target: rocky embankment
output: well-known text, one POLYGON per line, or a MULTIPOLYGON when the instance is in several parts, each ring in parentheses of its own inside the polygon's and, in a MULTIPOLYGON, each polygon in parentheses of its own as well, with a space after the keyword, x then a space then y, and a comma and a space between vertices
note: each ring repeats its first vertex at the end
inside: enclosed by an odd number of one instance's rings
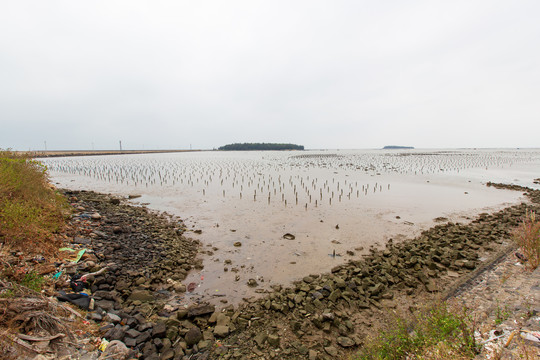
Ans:
POLYGON ((330 273, 309 275, 288 287, 274 286, 272 292, 258 299, 252 299, 235 308, 231 305, 221 309, 205 304, 184 306, 181 301, 171 303, 170 298, 180 298, 187 288, 182 282, 190 268, 201 265, 195 259, 198 242, 187 237, 182 223, 162 215, 156 216, 145 209, 122 204, 122 200, 89 192, 66 192, 77 212, 73 219, 73 241, 93 250, 94 254, 87 257, 78 272, 90 272, 108 266, 107 272, 95 278, 90 285, 97 309, 87 316, 101 324, 100 334, 108 340, 119 340, 145 359, 330 359, 346 356, 362 345, 367 335, 375 333, 393 311, 407 311, 422 302, 447 292, 456 281, 482 266, 490 256, 510 241, 512 229, 518 224, 528 209, 538 210, 540 191, 510 186, 517 191, 526 191, 531 203, 513 206, 493 214, 482 214, 468 224, 445 223, 424 231, 419 237, 400 243, 388 243, 385 249, 373 249, 365 258, 334 267, 330 273))
MULTIPOLYGON (((162 321, 149 321, 160 316, 169 316, 165 309, 166 300, 176 293, 180 294, 186 292, 186 286, 182 282, 191 268, 202 266, 195 258, 200 242, 183 236, 186 229, 181 221, 165 215, 151 212, 146 209, 123 204, 121 199, 91 192, 64 192, 76 210, 71 223, 72 230, 68 234, 73 240, 74 245, 92 250, 90 255, 85 256, 79 267, 70 269, 71 275, 98 271, 104 267, 108 269, 89 283, 96 310, 88 314, 88 318, 103 324, 100 329, 101 335, 109 341, 116 340, 122 341, 126 346, 144 354, 146 358, 159 358, 158 354, 163 353, 172 348, 171 339, 177 340, 178 332, 173 336, 170 328, 162 321)), ((181 353, 177 351, 172 353, 170 358, 181 353)))

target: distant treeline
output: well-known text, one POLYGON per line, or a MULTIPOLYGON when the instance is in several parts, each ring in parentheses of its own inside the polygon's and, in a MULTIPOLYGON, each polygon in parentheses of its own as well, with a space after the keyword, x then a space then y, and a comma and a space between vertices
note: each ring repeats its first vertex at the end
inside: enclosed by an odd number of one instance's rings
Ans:
POLYGON ((292 144, 265 143, 245 143, 241 144, 236 142, 235 144, 231 144, 220 147, 218 150, 231 151, 238 151, 259 150, 304 150, 304 146, 292 144))
POLYGON ((414 149, 414 147, 410 146, 401 146, 391 145, 387 145, 386 147, 385 145, 383 149, 414 149))

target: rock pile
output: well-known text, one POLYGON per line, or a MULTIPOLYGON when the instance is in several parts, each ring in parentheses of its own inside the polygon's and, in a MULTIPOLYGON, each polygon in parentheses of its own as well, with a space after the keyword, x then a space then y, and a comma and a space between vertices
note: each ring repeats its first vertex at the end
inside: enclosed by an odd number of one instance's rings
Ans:
POLYGON ((372 249, 365 258, 334 267, 330 273, 310 275, 288 287, 274 286, 272 292, 260 299, 249 299, 236 309, 232 306, 219 310, 210 305, 201 304, 186 308, 163 307, 162 300, 172 293, 186 291, 182 281, 191 267, 198 266, 194 260, 198 243, 183 236, 184 227, 161 217, 151 217, 145 209, 121 206, 93 193, 69 193, 77 198, 75 206, 101 215, 101 219, 87 220, 86 230, 100 262, 115 262, 107 274, 96 278, 92 286, 96 304, 101 310, 90 315, 94 320, 103 321, 102 333, 109 340, 121 340, 129 347, 139 351, 144 359, 248 359, 252 358, 307 359, 332 359, 362 345, 365 332, 377 319, 376 314, 415 303, 409 300, 424 294, 435 293, 461 275, 471 272, 482 263, 481 255, 489 253, 511 238, 511 229, 519 223, 526 211, 540 202, 540 191, 519 188, 527 191, 534 204, 522 204, 508 208, 491 215, 482 214, 469 224, 448 223, 435 226, 414 239, 399 243, 389 242, 383 250, 372 249))

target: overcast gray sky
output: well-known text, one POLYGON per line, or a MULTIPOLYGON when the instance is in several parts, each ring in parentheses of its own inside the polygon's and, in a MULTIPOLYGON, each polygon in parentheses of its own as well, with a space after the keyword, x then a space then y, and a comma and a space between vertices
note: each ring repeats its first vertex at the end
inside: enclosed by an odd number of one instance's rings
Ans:
POLYGON ((311 148, 376 148, 391 144, 425 147, 540 147, 540 1, 459 0, 455 1, 385 1, 253 0, 141 1, 137 0, 99 1, 40 1, 13 0, 0 3, 0 148, 27 149, 56 149, 117 149, 119 139, 126 148, 211 148, 234 142, 293 142, 311 148))

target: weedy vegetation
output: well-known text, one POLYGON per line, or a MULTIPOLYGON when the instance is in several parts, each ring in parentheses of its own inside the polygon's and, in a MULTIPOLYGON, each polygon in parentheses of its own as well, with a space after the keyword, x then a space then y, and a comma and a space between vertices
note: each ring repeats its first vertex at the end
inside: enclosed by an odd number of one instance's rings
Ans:
POLYGON ((364 347, 352 360, 415 359, 431 360, 446 359, 471 359, 478 353, 479 349, 474 336, 475 325, 466 308, 459 311, 451 310, 449 304, 444 303, 434 304, 417 311, 410 317, 398 317, 378 336, 368 340, 364 347))
POLYGON ((46 172, 46 167, 39 162, 24 155, 2 150, 0 154, 0 243, 9 249, 26 251, 32 253, 36 252, 47 253, 53 251, 58 245, 54 235, 64 228, 67 211, 67 203, 63 197, 49 185, 46 172))
POLYGON ((532 270, 536 269, 540 264, 540 221, 537 220, 536 213, 532 211, 528 211, 522 222, 514 233, 514 240, 521 249, 527 260, 526 263, 528 267, 532 270))

